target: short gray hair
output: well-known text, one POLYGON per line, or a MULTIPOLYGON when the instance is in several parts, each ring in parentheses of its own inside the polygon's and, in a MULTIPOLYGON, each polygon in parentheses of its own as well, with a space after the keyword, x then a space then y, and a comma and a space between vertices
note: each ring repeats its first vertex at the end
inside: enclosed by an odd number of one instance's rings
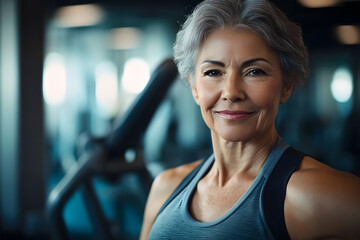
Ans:
POLYGON ((229 26, 241 29, 251 30, 264 38, 268 45, 279 53, 283 74, 283 80, 286 85, 291 84, 296 87, 304 83, 308 77, 309 73, 309 68, 308 53, 302 39, 302 32, 300 27, 288 19, 283 12, 270 2, 266 0, 205 0, 196 7, 192 13, 187 18, 181 29, 177 34, 176 41, 174 45, 174 59, 178 67, 179 72, 182 78, 193 77, 195 74, 195 63, 199 50, 209 33, 217 29, 229 26))

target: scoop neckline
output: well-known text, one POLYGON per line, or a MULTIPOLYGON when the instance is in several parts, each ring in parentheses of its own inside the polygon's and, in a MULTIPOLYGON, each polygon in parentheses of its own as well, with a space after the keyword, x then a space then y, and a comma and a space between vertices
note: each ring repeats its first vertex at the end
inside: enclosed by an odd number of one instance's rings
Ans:
POLYGON ((211 155, 206 161, 199 171, 199 172, 196 176, 185 189, 185 193, 183 198, 182 211, 181 211, 183 219, 190 222, 193 226, 202 227, 209 227, 218 224, 226 219, 230 216, 246 201, 262 179, 267 179, 283 153, 289 146, 278 135, 278 139, 276 143, 270 153, 267 157, 260 171, 252 183, 242 196, 238 200, 226 213, 218 218, 211 221, 206 222, 202 222, 195 219, 190 213, 189 209, 191 201, 196 189, 198 183, 205 175, 208 172, 215 161, 214 155, 211 155))
MULTIPOLYGON (((249 196, 254 190, 261 180, 263 175, 263 171, 265 163, 259 173, 254 180, 250 186, 245 192, 228 211, 218 218, 210 221, 203 222, 195 219, 190 213, 189 209, 191 201, 196 189, 198 183, 210 169, 215 160, 213 155, 212 159, 205 163, 200 170, 202 174, 198 174, 189 185, 186 190, 186 194, 184 196, 184 200, 182 208, 183 217, 185 221, 190 221, 193 226, 202 227, 209 227, 217 224, 223 221, 233 214, 246 200, 249 196)), ((268 157, 265 162, 266 164, 268 157)))

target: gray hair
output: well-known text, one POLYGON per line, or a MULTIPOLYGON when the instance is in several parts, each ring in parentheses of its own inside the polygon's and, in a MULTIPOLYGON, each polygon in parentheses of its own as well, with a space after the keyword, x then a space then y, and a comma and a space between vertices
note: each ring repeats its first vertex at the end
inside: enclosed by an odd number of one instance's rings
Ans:
POLYGON ((180 30, 177 34, 176 41, 174 45, 174 59, 178 67, 179 72, 182 78, 194 77, 195 73, 195 63, 199 49, 211 31, 228 26, 237 28, 250 30, 264 38, 268 45, 279 53, 283 74, 283 80, 286 86, 290 84, 296 87, 304 83, 309 75, 309 70, 308 53, 302 39, 302 32, 300 27, 296 24, 292 22, 275 6, 267 0, 205 0, 196 7, 193 12, 187 19, 180 30))

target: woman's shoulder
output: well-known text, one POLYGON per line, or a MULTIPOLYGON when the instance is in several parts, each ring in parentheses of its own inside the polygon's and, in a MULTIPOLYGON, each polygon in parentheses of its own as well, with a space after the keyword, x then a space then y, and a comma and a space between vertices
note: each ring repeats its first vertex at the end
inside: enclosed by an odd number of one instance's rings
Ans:
POLYGON ((302 237, 309 238, 320 238, 326 235, 330 236, 343 238, 360 237, 360 178, 352 174, 337 170, 318 161, 310 157, 305 157, 298 169, 291 177, 288 184, 285 205, 285 216, 289 232, 295 234, 310 234, 302 237), (347 234, 347 236, 341 236, 341 234, 347 234))
POLYGON ((172 193, 185 177, 201 163, 201 159, 197 161, 181 165, 177 167, 168 169, 159 174, 155 179, 152 187, 155 191, 159 192, 164 193, 170 196, 171 192, 172 193))
POLYGON ((184 178, 197 166, 201 163, 201 159, 197 161, 193 162, 179 166, 174 168, 168 169, 164 171, 157 176, 153 182, 148 198, 146 205, 140 239, 147 239, 151 229, 151 227, 158 213, 162 206, 175 190, 184 178))
POLYGON ((306 156, 302 161, 298 169, 294 172, 289 181, 288 190, 293 190, 299 193, 307 194, 310 193, 317 196, 322 197, 325 193, 336 196, 340 193, 347 195, 354 193, 354 195, 360 195, 360 178, 352 174, 342 171, 333 168, 327 165, 322 163, 311 157, 306 156))

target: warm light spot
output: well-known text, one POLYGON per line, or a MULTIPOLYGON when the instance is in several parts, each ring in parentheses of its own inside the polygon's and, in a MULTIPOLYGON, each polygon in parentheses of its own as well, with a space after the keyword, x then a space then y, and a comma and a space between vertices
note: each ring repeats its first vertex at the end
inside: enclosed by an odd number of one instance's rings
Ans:
POLYGON ((135 28, 127 27, 129 28, 119 28, 111 30, 110 38, 111 44, 110 42, 110 47, 113 49, 123 50, 124 49, 132 49, 136 48, 140 44, 141 38, 141 32, 139 29, 135 28))
POLYGON ((63 27, 79 27, 90 26, 98 24, 102 20, 103 16, 103 11, 101 7, 97 5, 93 4, 84 4, 82 5, 66 6, 59 9, 55 14, 55 18, 59 25, 63 27))
POLYGON ((353 89, 353 83, 352 76, 349 70, 345 68, 340 68, 335 71, 331 85, 331 91, 334 98, 337 102, 343 103, 349 101, 352 95, 353 89))
POLYGON ((341 1, 339 0, 298 0, 299 3, 306 7, 311 8, 316 8, 329 7, 334 6, 341 1))
POLYGON ((118 88, 117 67, 113 63, 109 61, 99 63, 96 67, 95 71, 96 87, 96 99, 97 105, 101 113, 105 116, 110 117, 115 116, 117 111, 118 95, 118 88))
POLYGON ((46 103, 50 105, 59 105, 63 103, 65 99, 66 95, 66 74, 65 63, 64 58, 59 54, 55 53, 51 53, 46 57, 44 65, 43 82, 43 92, 44 98, 46 103))
POLYGON ((133 58, 128 60, 125 64, 124 71, 122 79, 122 86, 124 90, 130 93, 140 93, 146 86, 149 80, 150 76, 150 70, 148 64, 143 59, 139 58, 133 58))
POLYGON ((350 45, 353 44, 360 44, 360 32, 359 27, 351 25, 344 25, 342 26, 338 26, 335 31, 338 39, 341 43, 350 45))

